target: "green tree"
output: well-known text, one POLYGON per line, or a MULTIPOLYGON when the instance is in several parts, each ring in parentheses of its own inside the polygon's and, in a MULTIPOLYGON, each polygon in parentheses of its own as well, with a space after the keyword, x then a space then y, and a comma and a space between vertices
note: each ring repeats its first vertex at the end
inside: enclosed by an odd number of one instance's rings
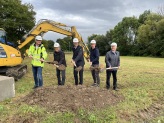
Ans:
POLYGON ((46 49, 47 51, 48 47, 48 41, 43 39, 42 42, 42 43, 46 49))
POLYGON ((97 35, 95 38, 97 47, 99 48, 100 55, 105 55, 107 51, 111 50, 110 49, 110 46, 108 40, 107 42, 107 38, 103 35, 97 35))
POLYGON ((57 41, 60 45, 62 50, 67 51, 71 51, 73 46, 72 39, 72 37, 65 37, 62 39, 57 39, 56 43, 57 41))
POLYGON ((145 55, 145 56, 149 55, 154 56, 163 56, 164 46, 164 42, 163 44, 164 38, 164 29, 162 27, 164 24, 164 17, 158 14, 152 13, 146 18, 148 19, 144 21, 146 22, 140 26, 138 30, 138 41, 137 39, 139 46, 140 44, 140 49, 139 51, 140 55, 145 55))
POLYGON ((90 41, 92 40, 96 40, 96 45, 99 49, 100 55, 105 55, 106 53, 109 49, 109 42, 108 42, 106 37, 107 36, 94 34, 88 37, 88 46, 90 49, 90 41))
POLYGON ((151 12, 150 10, 146 10, 143 12, 144 13, 140 15, 138 21, 140 24, 144 24, 144 23, 147 19, 148 15, 152 13, 151 12))
POLYGON ((89 49, 91 48, 90 44, 91 40, 95 40, 96 36, 99 36, 97 34, 93 34, 90 36, 88 36, 88 40, 87 45, 89 49))
POLYGON ((47 46, 47 50, 52 52, 54 49, 54 41, 50 40, 47 41, 48 48, 47 46))
POLYGON ((88 44, 90 44, 90 41, 95 39, 98 35, 96 34, 92 34, 92 35, 88 37, 88 44))
POLYGON ((109 46, 113 41, 113 30, 112 29, 106 32, 106 41, 107 39, 109 46))
POLYGON ((159 56, 163 57, 164 59, 164 27, 163 29, 164 25, 164 19, 162 19, 156 24, 157 30, 157 41, 155 47, 157 48, 157 52, 156 55, 159 56))
POLYGON ((122 55, 131 55, 133 52, 133 48, 136 44, 137 32, 139 25, 138 19, 135 17, 127 17, 123 18, 121 22, 118 23, 115 27, 112 34, 112 38, 113 42, 114 42, 118 43, 118 47, 122 55))
POLYGON ((33 6, 30 4, 23 4, 22 5, 21 0, 0 0, 0 27, 5 29, 7 33, 8 37, 8 41, 10 41, 16 43, 17 40, 21 39, 22 36, 26 33, 31 30, 31 29, 35 24, 35 14, 36 14, 33 9, 33 6))

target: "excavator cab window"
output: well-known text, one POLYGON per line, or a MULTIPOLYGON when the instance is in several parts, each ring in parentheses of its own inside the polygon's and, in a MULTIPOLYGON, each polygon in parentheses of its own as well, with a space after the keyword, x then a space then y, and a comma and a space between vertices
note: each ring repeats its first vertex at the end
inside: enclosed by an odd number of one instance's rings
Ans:
POLYGON ((0 58, 6 58, 7 56, 5 51, 3 47, 1 45, 0 48, 0 58))
POLYGON ((12 42, 7 41, 6 31, 4 29, 0 28, 0 43, 2 43, 10 46, 15 47, 14 43, 12 42))
POLYGON ((6 44, 6 32, 4 30, 0 30, 0 43, 6 44))

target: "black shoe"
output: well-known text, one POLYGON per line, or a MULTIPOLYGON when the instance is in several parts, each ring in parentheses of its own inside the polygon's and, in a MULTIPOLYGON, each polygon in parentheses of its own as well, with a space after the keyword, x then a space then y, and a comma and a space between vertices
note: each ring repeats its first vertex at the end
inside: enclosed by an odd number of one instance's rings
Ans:
POLYGON ((113 90, 118 91, 118 89, 117 88, 113 88, 113 90))
POLYGON ((97 86, 97 83, 94 83, 90 86, 97 86))
POLYGON ((62 85, 62 83, 60 82, 58 82, 58 86, 62 85))
POLYGON ((62 87, 65 83, 61 83, 62 87))
POLYGON ((31 89, 35 89, 39 87, 38 86, 35 86, 31 89))
POLYGON ((111 88, 108 86, 106 86, 106 89, 109 90, 111 88))
POLYGON ((101 85, 97 84, 97 88, 98 87, 101 85))

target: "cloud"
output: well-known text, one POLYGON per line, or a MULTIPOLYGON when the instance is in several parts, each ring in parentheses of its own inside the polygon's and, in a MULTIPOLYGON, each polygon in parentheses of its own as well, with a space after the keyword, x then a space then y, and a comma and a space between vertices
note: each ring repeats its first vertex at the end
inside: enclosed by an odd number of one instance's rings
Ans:
MULTIPOLYGON (((34 6, 36 13, 37 11, 36 19, 37 21, 41 19, 49 19, 63 23, 67 25, 74 26, 76 26, 79 33, 83 36, 84 40, 88 40, 86 38, 92 34, 105 34, 108 30, 113 28, 118 22, 122 20, 123 17, 128 16, 139 16, 143 11, 148 10, 157 11, 158 6, 162 4, 164 4, 163 0, 123 0, 125 1, 117 0, 65 0, 42 0, 38 1, 34 0, 22 0, 23 3, 30 3, 34 6)), ((57 38, 61 38, 64 36, 54 33, 47 33, 45 36, 46 39, 51 39, 56 40, 57 38)))

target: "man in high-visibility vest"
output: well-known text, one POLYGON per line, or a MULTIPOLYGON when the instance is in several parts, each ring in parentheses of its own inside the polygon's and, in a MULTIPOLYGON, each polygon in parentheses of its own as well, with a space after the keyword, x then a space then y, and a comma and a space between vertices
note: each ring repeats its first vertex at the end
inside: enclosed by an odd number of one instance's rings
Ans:
POLYGON ((42 69, 44 66, 44 62, 43 62, 47 57, 47 53, 45 48, 43 44, 42 43, 42 37, 38 35, 38 36, 35 37, 35 43, 30 46, 28 53, 28 55, 32 60, 31 64, 32 64, 33 77, 34 77, 35 84, 33 88, 33 89, 43 86, 42 70, 42 69))

